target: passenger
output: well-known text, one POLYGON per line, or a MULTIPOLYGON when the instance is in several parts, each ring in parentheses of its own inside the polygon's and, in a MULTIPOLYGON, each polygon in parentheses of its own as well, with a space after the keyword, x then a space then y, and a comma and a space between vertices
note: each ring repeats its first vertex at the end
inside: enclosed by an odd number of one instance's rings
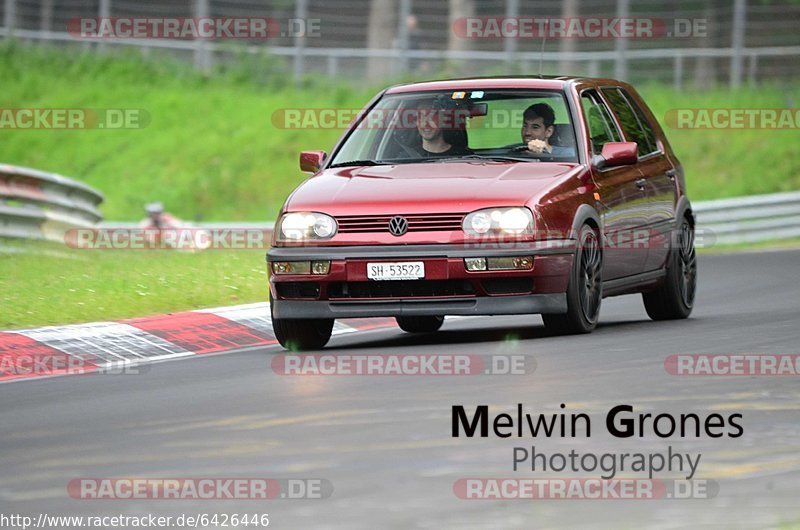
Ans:
POLYGON ((439 95, 428 107, 419 110, 417 117, 417 130, 422 140, 420 148, 420 157, 460 156, 472 153, 467 146, 466 126, 465 119, 462 113, 452 101, 439 95))

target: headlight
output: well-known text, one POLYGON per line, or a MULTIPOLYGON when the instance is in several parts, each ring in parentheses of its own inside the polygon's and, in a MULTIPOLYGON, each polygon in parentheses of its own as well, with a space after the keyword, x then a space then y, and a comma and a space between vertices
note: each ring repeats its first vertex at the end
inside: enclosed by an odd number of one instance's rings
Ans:
POLYGON ((295 212, 282 215, 280 222, 280 239, 296 241, 311 240, 322 240, 331 238, 336 233, 337 227, 336 220, 325 214, 313 212, 295 212))
POLYGON ((488 233, 503 234, 514 234, 531 233, 533 229, 533 219, 531 211, 526 208, 512 207, 510 208, 493 208, 478 210, 470 213, 464 219, 462 228, 466 233, 474 235, 483 235, 488 233))

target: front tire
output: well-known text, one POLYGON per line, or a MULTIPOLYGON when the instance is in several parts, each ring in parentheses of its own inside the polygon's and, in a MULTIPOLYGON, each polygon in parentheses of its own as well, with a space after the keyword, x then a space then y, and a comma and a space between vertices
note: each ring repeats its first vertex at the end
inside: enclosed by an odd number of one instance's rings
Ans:
POLYGON ((444 316, 399 316, 395 318, 398 325, 403 331, 410 333, 427 333, 434 332, 440 329, 444 321, 444 316))
POLYGON ((695 295, 697 276, 697 261, 694 243, 695 237, 694 227, 690 223, 688 219, 684 218, 678 231, 676 244, 670 251, 667 263, 666 277, 663 285, 655 291, 647 292, 642 295, 645 308, 647 313, 650 318, 657 321, 664 320, 685 319, 692 313, 695 295))
POLYGON ((567 291, 567 312, 563 314, 543 314, 542 318, 546 328, 552 333, 560 335, 589 333, 596 327, 602 298, 602 252, 598 232, 588 225, 584 225, 579 232, 578 245, 567 291))
MULTIPOLYGON (((297 351, 318 350, 323 348, 331 338, 334 319, 276 319, 273 311, 271 315, 274 334, 281 346, 290 351, 297 351)), ((270 303, 271 309, 274 304, 270 303)))

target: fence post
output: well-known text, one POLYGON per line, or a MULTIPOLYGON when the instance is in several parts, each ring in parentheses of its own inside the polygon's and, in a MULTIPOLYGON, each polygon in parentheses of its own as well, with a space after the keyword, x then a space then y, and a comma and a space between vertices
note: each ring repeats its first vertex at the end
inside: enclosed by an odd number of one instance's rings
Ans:
MULTIPOLYGON (((515 59, 517 50, 517 39, 507 35, 504 40, 504 51, 506 55, 506 72, 510 74, 517 73, 518 70, 515 59)), ((506 0, 506 8, 505 15, 506 19, 515 19, 519 17, 519 0, 506 0)))
POLYGON ((758 55, 754 53, 749 56, 748 69, 748 84, 750 88, 754 88, 757 84, 757 80, 756 76, 757 70, 757 65, 758 55))
MULTIPOLYGON (((615 78, 623 81, 627 79, 627 58, 628 42, 627 38, 618 37, 615 44, 615 48, 617 55, 615 62, 615 78)), ((630 0, 617 0, 616 16, 618 19, 629 18, 630 14, 630 0)))
POLYGON ((730 75, 730 84, 731 88, 738 88, 741 86, 743 69, 743 52, 745 32, 746 16, 746 0, 735 0, 734 5, 733 27, 732 38, 732 47, 733 55, 731 56, 730 75))
POLYGON ((43 31, 48 32, 52 31, 52 24, 54 4, 54 0, 42 0, 40 7, 40 30, 43 31))
POLYGON ((683 67, 684 63, 682 53, 677 53, 674 58, 673 83, 674 89, 681 92, 683 84, 683 67))
POLYGON ((296 18, 295 27, 299 26, 299 21, 303 22, 303 33, 295 35, 294 40, 295 53, 294 56, 293 73, 295 82, 299 83, 303 74, 305 69, 304 65, 305 55, 305 43, 306 37, 305 33, 306 29, 305 23, 308 17, 308 9, 307 0, 296 0, 294 17, 296 18))
POLYGON ((400 0, 398 8, 398 18, 397 43, 396 52, 398 56, 396 60, 397 68, 394 74, 400 73, 403 74, 407 73, 409 69, 409 62, 407 53, 410 48, 409 18, 411 15, 411 0, 400 0))
MULTIPOLYGON (((209 47, 209 43, 198 36, 194 37, 196 38, 194 57, 195 67, 206 74, 210 72, 212 62, 211 57, 211 52, 209 47)), ((194 16, 198 18, 205 18, 209 17, 209 0, 195 0, 194 5, 194 16)))
MULTIPOLYGON (((99 5, 98 15, 101 19, 105 19, 110 18, 111 14, 111 0, 100 0, 99 5)), ((105 50, 106 44, 102 42, 98 44, 98 50, 101 51, 105 50)))
POLYGON ((4 25, 7 31, 7 38, 13 37, 13 33, 16 26, 16 0, 5 0, 4 7, 4 25))
POLYGON ((588 77, 600 77, 600 66, 598 60, 595 59, 588 62, 588 77))
POLYGON ((338 59, 334 54, 330 54, 327 58, 327 75, 331 77, 338 77, 338 59))
MULTIPOLYGON (((562 0, 561 16, 565 23, 578 17, 578 4, 577 0, 562 0)), ((574 54, 578 48, 576 39, 567 38, 563 38, 558 40, 558 50, 563 54, 574 54)), ((559 61, 557 74, 562 75, 575 75, 576 64, 571 60, 562 57, 559 61)))

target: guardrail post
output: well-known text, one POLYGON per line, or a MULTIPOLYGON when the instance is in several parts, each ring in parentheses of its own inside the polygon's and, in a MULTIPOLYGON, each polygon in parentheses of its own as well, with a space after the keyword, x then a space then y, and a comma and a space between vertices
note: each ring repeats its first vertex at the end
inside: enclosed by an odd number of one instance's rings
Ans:
MULTIPOLYGON (((627 38, 620 37, 616 39, 615 48, 617 54, 615 62, 615 78, 619 80, 625 81, 628 75, 627 62, 627 58, 628 42, 627 38)), ((629 18, 630 14, 630 0, 617 0, 616 15, 617 19, 625 18, 629 18)))
POLYGON ((737 88, 741 87, 743 68, 743 62, 744 58, 743 53, 746 18, 746 0, 735 0, 734 7, 733 27, 732 38, 732 52, 730 70, 730 84, 731 88, 737 88))
POLYGON ((5 0, 4 7, 4 25, 7 30, 7 37, 13 37, 13 33, 16 26, 16 0, 5 0))

